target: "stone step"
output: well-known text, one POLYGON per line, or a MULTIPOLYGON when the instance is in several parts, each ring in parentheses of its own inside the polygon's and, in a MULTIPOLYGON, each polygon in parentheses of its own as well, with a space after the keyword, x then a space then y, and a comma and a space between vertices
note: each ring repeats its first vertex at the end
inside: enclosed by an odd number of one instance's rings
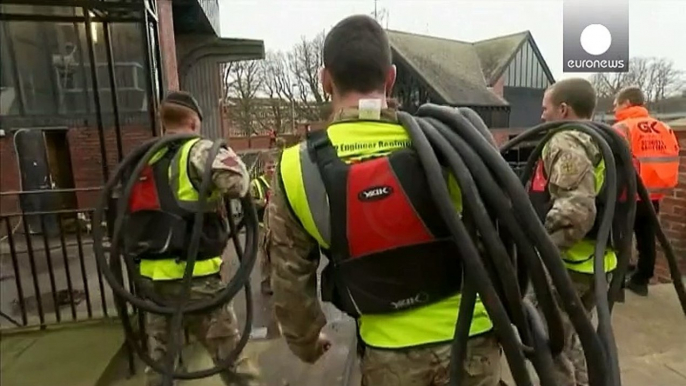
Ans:
POLYGON ((121 349, 124 342, 124 337, 118 321, 101 320, 97 322, 82 323, 57 327, 42 331, 3 333, 0 338, 0 383, 4 386, 95 386, 103 374, 121 349))

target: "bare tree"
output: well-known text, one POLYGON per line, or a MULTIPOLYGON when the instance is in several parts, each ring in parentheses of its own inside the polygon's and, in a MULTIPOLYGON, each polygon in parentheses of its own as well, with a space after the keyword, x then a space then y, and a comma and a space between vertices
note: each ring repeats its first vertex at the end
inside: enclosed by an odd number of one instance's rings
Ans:
POLYGON ((624 73, 597 73, 592 76, 591 80, 597 91, 599 98, 613 98, 623 87, 634 86, 639 87, 644 93, 648 102, 656 102, 669 97, 679 92, 686 84, 686 78, 684 72, 676 68, 671 60, 664 58, 657 58, 635 57, 629 61, 629 71, 624 73))
POLYGON ((295 45, 288 55, 288 67, 293 77, 292 92, 295 96, 295 104, 299 117, 313 121, 324 119, 322 108, 329 100, 330 96, 324 92, 319 77, 319 72, 323 65, 323 48, 325 36, 323 32, 310 40, 303 37, 299 43, 295 45))
POLYGON ((232 120, 238 124, 240 128, 245 134, 250 135, 256 133, 256 129, 258 124, 260 107, 257 101, 257 97, 262 87, 264 80, 260 73, 260 61, 240 61, 238 62, 233 62, 226 66, 224 77, 225 101, 231 106, 229 110, 233 112, 232 120))
POLYGON ((293 113, 289 113, 296 99, 292 85, 294 81, 293 74, 289 71, 287 55, 281 52, 267 52, 265 59, 261 64, 260 72, 263 80, 262 84, 264 93, 268 100, 268 104, 271 110, 270 119, 265 119, 261 121, 263 129, 274 129, 278 134, 285 130, 289 123, 292 125, 295 118, 293 113))
POLYGON ((653 91, 655 100, 661 100, 680 92, 682 92, 684 87, 686 87, 686 76, 685 72, 676 68, 672 60, 664 58, 660 58, 653 61, 653 71, 654 75, 653 82, 653 91))

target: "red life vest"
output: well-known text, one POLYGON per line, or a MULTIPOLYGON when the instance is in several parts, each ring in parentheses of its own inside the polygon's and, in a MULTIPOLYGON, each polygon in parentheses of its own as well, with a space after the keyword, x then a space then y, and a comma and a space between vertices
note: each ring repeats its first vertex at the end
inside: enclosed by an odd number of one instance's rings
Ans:
MULTIPOLYGON (((164 154, 152 164, 145 166, 133 187, 128 204, 128 213, 124 236, 124 252, 130 254, 137 259, 155 260, 172 258, 182 260, 186 259, 197 208, 190 208, 178 201, 172 187, 174 183, 170 179, 169 167, 189 167, 189 165, 177 165, 180 148, 176 146, 165 149, 164 154)), ((203 218, 202 235, 196 260, 200 261, 214 258, 222 254, 228 240, 229 233, 221 206, 214 206, 212 210, 206 209, 203 218)))
POLYGON ((323 251, 330 261, 322 276, 322 297, 353 317, 362 314, 380 314, 413 308, 435 302, 458 293, 461 289, 462 267, 459 250, 433 202, 425 175, 415 151, 409 148, 395 151, 390 154, 349 164, 339 159, 326 131, 314 131, 307 137, 308 156, 301 157, 301 167, 309 169, 314 166, 322 178, 305 187, 308 197, 314 192, 327 192, 329 213, 317 213, 312 216, 329 216, 324 221, 330 225, 328 248, 323 251))

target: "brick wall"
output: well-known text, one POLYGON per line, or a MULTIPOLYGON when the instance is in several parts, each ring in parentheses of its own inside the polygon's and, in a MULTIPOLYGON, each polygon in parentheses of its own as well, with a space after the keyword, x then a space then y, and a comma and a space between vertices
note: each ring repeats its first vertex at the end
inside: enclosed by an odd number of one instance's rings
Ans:
MULTIPOLYGON (((103 162, 100 147, 100 142, 97 128, 87 127, 89 128, 71 128, 68 133, 68 139, 70 147, 75 187, 78 188, 99 187, 105 184, 103 173, 103 162)), ((126 126, 121 129, 121 142, 124 156, 135 147, 152 136, 150 126, 139 124, 126 126)), ((116 138, 116 131, 112 127, 104 129, 108 169, 110 178, 119 162, 116 138)), ((100 192, 78 192, 77 197, 79 208, 89 208, 95 206, 100 192)))
MULTIPOLYGON (((93 127, 74 127, 67 130, 67 139, 70 150, 71 160, 75 188, 100 188, 104 183, 102 160, 98 129, 93 127)), ((20 181, 12 133, 0 139, 0 191, 20 191, 20 181)), ((152 135, 149 125, 139 124, 126 125, 121 130, 121 137, 123 152, 125 154, 152 135)), ((118 163, 118 159, 115 130, 111 127, 104 129, 107 159, 110 176, 118 163)), ((77 200, 79 208, 89 208, 94 206, 97 200, 99 191, 77 192, 77 200)), ((0 201, 0 214, 15 213, 19 211, 18 198, 15 196, 3 197, 0 201)))
MULTIPOLYGON (((270 137, 267 135, 259 135, 257 136, 251 136, 249 140, 246 136, 233 137, 229 137, 227 142, 232 149, 237 152, 248 150, 260 150, 269 149, 270 141, 270 137)), ((287 134, 278 136, 286 140, 287 145, 296 144, 300 140, 300 136, 287 134)))
MULTIPOLYGON (((686 276, 686 177, 686 128, 677 132, 681 148, 679 185, 670 196, 663 199, 660 209, 660 218, 662 226, 667 236, 670 240, 672 246, 679 261, 681 274, 686 276)), ((660 251, 656 265, 655 280, 662 282, 671 282, 668 266, 663 254, 660 251)))

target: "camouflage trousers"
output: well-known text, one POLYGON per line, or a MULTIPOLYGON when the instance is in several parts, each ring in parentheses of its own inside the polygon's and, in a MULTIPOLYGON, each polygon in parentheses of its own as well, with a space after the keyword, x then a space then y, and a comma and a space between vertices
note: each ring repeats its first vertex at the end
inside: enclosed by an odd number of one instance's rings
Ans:
POLYGON ((269 256, 269 252, 267 247, 269 234, 268 229, 264 225, 260 225, 259 230, 258 236, 259 248, 259 259, 261 274, 261 283, 270 283, 262 285, 270 285, 271 281, 271 270, 272 272, 271 261, 269 256))
MULTIPOLYGON (((556 383, 556 386, 588 386, 588 376, 586 363, 584 353, 578 336, 574 329, 569 317, 567 313, 562 310, 561 314, 563 326, 565 342, 562 352, 553 360, 556 383)), ((588 317, 591 318, 595 305, 595 298, 593 280, 592 275, 578 273, 573 271, 568 271, 570 277, 583 306, 588 317)), ((532 293, 530 298, 543 318, 542 311, 532 293)), ((558 303, 560 302, 558 293, 554 288, 553 293, 558 303)))
MULTIPOLYGON (((433 346, 392 350, 383 350, 366 347, 361 363, 362 381, 362 386, 444 386, 449 384, 450 355, 451 351, 450 343, 433 346)), ((501 379, 501 350, 494 333, 489 333, 484 335, 476 337, 470 339, 467 346, 467 359, 464 364, 464 377, 459 384, 463 386, 498 386, 501 379)))
MULTIPOLYGON (((184 326, 207 350, 216 364, 227 356, 235 346, 239 339, 239 333, 236 316, 230 304, 202 314, 185 316, 184 326)), ((148 313, 146 321, 146 331, 148 335, 148 342, 149 354, 154 360, 163 362, 167 351, 169 332, 169 317, 148 313)), ((223 289, 223 284, 219 275, 191 279, 190 299, 199 300, 212 298, 223 289)), ((180 280, 168 281, 160 281, 144 280, 146 290, 151 291, 166 299, 173 299, 182 293, 183 287, 180 280)), ((162 386, 162 375, 149 368, 146 371, 146 386, 162 386)), ((231 385, 235 376, 228 372, 220 375, 226 385, 231 385)), ((177 339, 183 340, 183 336, 179 336, 177 339)))

